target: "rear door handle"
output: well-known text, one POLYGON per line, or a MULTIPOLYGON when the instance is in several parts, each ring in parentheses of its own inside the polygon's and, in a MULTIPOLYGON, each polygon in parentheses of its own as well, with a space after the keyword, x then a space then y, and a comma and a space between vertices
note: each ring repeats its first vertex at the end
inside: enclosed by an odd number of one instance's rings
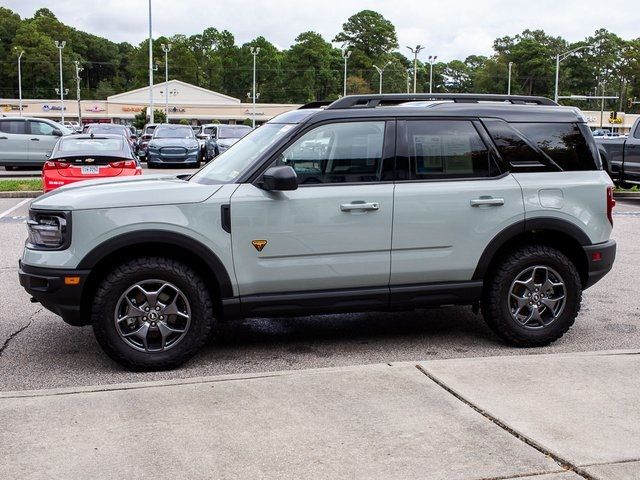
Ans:
POLYGON ((31 141, 40 141, 39 138, 31 138, 31 141))
POLYGON ((473 207, 477 207, 486 205, 487 206, 501 206, 505 204, 504 198, 482 197, 470 200, 470 205, 473 207))
POLYGON ((346 204, 341 204, 340 207, 341 211, 345 212, 350 211, 357 210, 361 210, 374 211, 379 209, 379 202, 373 202, 356 201, 346 204))
POLYGON ((3 137, 0 137, 0 139, 5 140, 9 138, 5 136, 1 136, 3 137))

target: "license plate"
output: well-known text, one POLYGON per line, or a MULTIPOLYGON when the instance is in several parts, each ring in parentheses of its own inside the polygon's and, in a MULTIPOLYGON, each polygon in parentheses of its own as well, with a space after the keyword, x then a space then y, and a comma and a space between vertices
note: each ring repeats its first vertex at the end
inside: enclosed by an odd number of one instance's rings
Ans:
POLYGON ((92 175, 99 174, 99 167, 97 166, 81 166, 81 173, 84 175, 92 175))

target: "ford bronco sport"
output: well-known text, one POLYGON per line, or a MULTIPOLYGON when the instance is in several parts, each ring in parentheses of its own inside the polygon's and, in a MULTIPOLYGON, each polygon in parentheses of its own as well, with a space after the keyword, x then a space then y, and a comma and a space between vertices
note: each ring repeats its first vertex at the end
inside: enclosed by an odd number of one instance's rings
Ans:
POLYGON ((329 104, 314 104, 280 115, 251 133, 189 179, 166 175, 95 181, 65 187, 37 199, 31 204, 27 242, 20 264, 19 281, 37 301, 72 325, 92 325, 99 344, 110 357, 131 369, 158 369, 175 367, 194 355, 214 330, 216 322, 238 318, 402 309, 458 304, 479 307, 490 328, 507 343, 518 346, 544 346, 561 337, 574 322, 580 307, 582 291, 601 279, 613 266, 616 244, 610 237, 612 229, 612 181, 602 168, 596 144, 579 111, 539 97, 428 94, 348 96, 329 104))

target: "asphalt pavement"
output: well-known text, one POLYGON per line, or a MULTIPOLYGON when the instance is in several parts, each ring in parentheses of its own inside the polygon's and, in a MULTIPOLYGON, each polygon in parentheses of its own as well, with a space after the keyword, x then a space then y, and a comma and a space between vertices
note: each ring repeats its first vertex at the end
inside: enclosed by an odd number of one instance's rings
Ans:
POLYGON ((637 302, 640 292, 637 268, 640 263, 640 244, 636 241, 640 225, 640 199, 620 199, 614 213, 615 224, 613 236, 618 242, 618 256, 612 272, 584 294, 583 308, 573 328, 559 341, 548 347, 536 349, 520 349, 504 346, 486 327, 481 317, 465 307, 431 309, 392 313, 368 313, 273 319, 252 319, 218 325, 217 335, 191 362, 172 372, 130 373, 109 360, 100 350, 89 327, 69 327, 57 316, 28 301, 29 297, 17 282, 17 261, 23 248, 28 202, 8 213, 3 213, 17 205, 23 199, 0 199, 0 367, 0 390, 22 390, 186 378, 224 374, 240 374, 286 370, 453 358, 569 352, 638 348, 640 344, 640 306, 637 302))

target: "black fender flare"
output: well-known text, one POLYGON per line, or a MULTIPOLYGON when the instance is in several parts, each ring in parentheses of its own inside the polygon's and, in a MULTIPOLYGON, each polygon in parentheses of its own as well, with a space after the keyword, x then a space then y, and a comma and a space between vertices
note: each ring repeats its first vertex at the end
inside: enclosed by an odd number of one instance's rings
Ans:
POLYGON ((233 289, 230 277, 226 269, 216 254, 207 246, 196 240, 181 234, 164 230, 145 230, 125 233, 111 238, 94 248, 82 258, 77 268, 89 270, 93 269, 97 264, 108 256, 121 249, 138 245, 151 244, 163 244, 173 246, 187 250, 202 261, 214 275, 220 289, 221 298, 233 297, 233 289))
POLYGON ((553 231, 560 232, 573 238, 576 242, 582 246, 593 245, 587 234, 580 228, 574 224, 568 221, 555 218, 532 218, 534 219, 522 220, 507 227, 498 233, 489 243, 485 248, 478 262, 472 278, 474 280, 481 280, 486 273, 495 255, 505 244, 519 235, 528 232, 533 232, 538 230, 553 231))

